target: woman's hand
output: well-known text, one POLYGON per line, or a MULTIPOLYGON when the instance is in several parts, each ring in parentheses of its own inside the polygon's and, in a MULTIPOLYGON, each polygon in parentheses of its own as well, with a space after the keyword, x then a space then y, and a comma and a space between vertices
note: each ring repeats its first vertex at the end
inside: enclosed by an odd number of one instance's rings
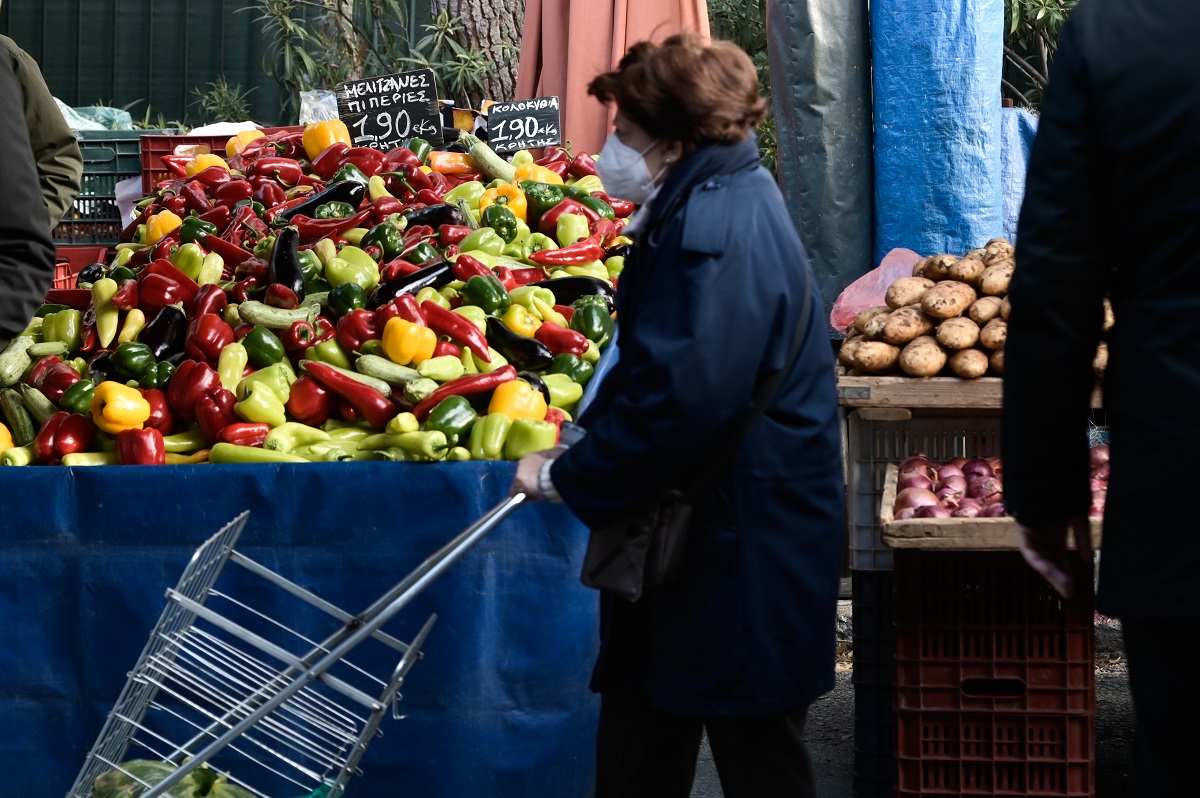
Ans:
POLYGON ((565 448, 556 447, 549 450, 536 452, 521 459, 518 463, 517 470, 509 494, 525 493, 528 500, 542 500, 546 498, 539 487, 539 474, 544 464, 555 459, 565 448))

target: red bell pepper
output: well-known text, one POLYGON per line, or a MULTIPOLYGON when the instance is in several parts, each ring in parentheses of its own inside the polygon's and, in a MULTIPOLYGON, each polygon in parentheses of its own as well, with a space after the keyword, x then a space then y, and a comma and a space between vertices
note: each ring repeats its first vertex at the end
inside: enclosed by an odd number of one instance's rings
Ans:
POLYGON ((346 154, 351 147, 343 142, 335 142, 313 159, 311 164, 312 172, 328 182, 344 163, 346 154))
POLYGON ((86 452, 91 448, 95 435, 95 428, 90 418, 81 414, 73 414, 62 410, 51 415, 41 428, 34 441, 34 457, 41 464, 58 464, 64 455, 79 452, 86 452))
POLYGON ((347 351, 354 352, 361 350, 363 344, 367 341, 381 338, 381 329, 377 321, 375 312, 361 308, 353 310, 340 318, 336 326, 336 336, 338 341, 347 351))
POLYGON ((161 432, 156 428, 122 429, 115 437, 116 449, 119 465, 165 465, 166 461, 165 443, 161 432))
POLYGON ((568 168, 568 172, 572 177, 579 178, 586 176, 597 175, 595 161, 588 153, 580 152, 571 161, 568 168))
POLYGON ((242 421, 233 410, 237 400, 233 393, 218 384, 218 388, 210 393, 203 395, 196 400, 194 413, 198 428, 204 438, 211 443, 217 442, 219 434, 226 426, 242 421))
POLYGON ((46 362, 44 357, 36 366, 29 379, 29 384, 41 391, 50 401, 56 404, 60 401, 66 390, 82 379, 81 375, 72 367, 55 358, 55 362, 46 362))
POLYGON ((313 378, 305 374, 292 384, 288 400, 285 404, 286 412, 298 421, 311 426, 318 426, 330 418, 337 408, 335 397, 331 392, 313 378))
POLYGON ((439 340, 434 349, 433 357, 450 356, 457 358, 461 356, 461 349, 456 345, 449 341, 443 341, 439 340))
POLYGON ((48 371, 56 364, 62 364, 62 359, 55 355, 47 355, 38 359, 29 370, 25 378, 28 383, 34 387, 40 389, 40 382, 48 371))
POLYGON ((193 178, 204 186, 214 189, 231 182, 235 182, 240 179, 231 174, 230 170, 219 166, 215 165, 206 168, 195 174, 193 178))
POLYGON ((117 292, 113 296, 111 301, 118 310, 125 311, 131 310, 139 306, 139 285, 136 279, 130 278, 119 282, 117 292))
POLYGON ((353 228, 362 226, 365 221, 371 217, 372 207, 368 206, 349 217, 329 219, 315 219, 299 214, 292 217, 291 223, 297 227, 301 238, 307 241, 311 241, 336 235, 353 228))
POLYGON ((301 353, 318 343, 318 334, 312 323, 302 320, 297 320, 289 328, 280 332, 279 337, 288 353, 295 354, 301 353))
POLYGON ((287 194, 279 184, 264 178, 265 182, 256 186, 251 200, 259 202, 266 208, 271 208, 284 203, 287 201, 287 194))
POLYGON ((381 306, 375 310, 376 323, 379 330, 383 330, 388 320, 394 317, 398 317, 420 326, 427 326, 425 314, 413 294, 405 293, 398 296, 390 302, 381 306))
POLYGON ((613 210, 615 217, 619 219, 630 216, 636 208, 636 204, 629 200, 610 197, 605 191, 594 191, 589 194, 599 199, 608 204, 613 210))
POLYGON ((388 165, 388 158, 386 154, 378 150, 367 147, 351 147, 344 156, 343 166, 347 163, 352 164, 369 177, 380 174, 388 165))
POLYGON ((489 267, 474 257, 464 253, 460 253, 452 265, 452 272, 457 280, 465 282, 474 276, 494 277, 495 275, 489 267))
POLYGON ((473 232, 469 226, 463 225, 447 225, 440 225, 437 232, 440 243, 444 245, 456 245, 473 232))
POLYGON ((280 283, 273 283, 267 286, 263 301, 265 304, 282 309, 287 310, 294 309, 300 305, 300 300, 295 291, 291 288, 280 283))
POLYGON ((402 236, 406 250, 414 244, 431 239, 436 236, 436 232, 433 227, 426 225, 415 225, 404 230, 402 236))
POLYGON ((343 398, 339 397, 334 394, 339 416, 343 421, 353 424, 362 420, 361 414, 355 409, 353 405, 343 398))
POLYGON ((588 350, 589 339, 581 333, 548 321, 544 321, 535 331, 533 337, 545 345, 555 354, 568 353, 581 356, 588 350))
POLYGON ((274 179, 285 186, 296 186, 305 172, 297 159, 269 156, 257 158, 251 162, 246 171, 247 176, 262 176, 274 179))
POLYGON ((547 275, 545 270, 541 268, 521 268, 512 270, 513 277, 518 287, 542 281, 547 279, 547 275))
POLYGON ((204 213, 212 209, 213 205, 209 199, 204 185, 196 180, 191 180, 183 184, 180 188, 180 196, 184 197, 187 203, 188 208, 199 214, 204 213))
POLYGON ((462 315, 446 309, 427 299, 421 305, 421 309, 424 313, 429 327, 439 335, 445 335, 454 341, 471 349, 473 353, 485 362, 491 361, 487 338, 473 321, 462 315))
POLYGON ((221 442, 244 446, 261 447, 271 429, 267 423, 241 422, 235 422, 224 427, 217 434, 217 442, 221 442))
POLYGON ((542 215, 539 221, 539 231, 553 238, 556 234, 558 217, 565 213, 570 213, 584 216, 589 223, 601 218, 597 212, 573 199, 566 198, 542 215))
MULTIPOLYGON (((444 191, 440 192, 435 188, 425 188, 419 190, 415 196, 415 202, 424 204, 428 206, 440 204, 443 202, 444 191)), ((434 175, 439 173, 430 173, 434 175)))
POLYGON ((151 275, 161 275, 178 284, 182 293, 185 302, 190 302, 199 292, 199 286, 196 282, 173 265, 168 259, 158 259, 153 261, 137 274, 140 281, 151 275))
POLYGON ((467 375, 443 384, 418 404, 412 411, 420 421, 424 421, 435 406, 444 399, 451 395, 472 396, 491 391, 501 384, 517 378, 517 369, 511 365, 505 365, 491 372, 467 375))
POLYGON ((244 302, 250 299, 256 299, 260 297, 265 289, 263 288, 264 278, 251 275, 235 283, 230 292, 234 301, 239 303, 244 302))
POLYGON ((225 229, 229 224, 231 217, 231 212, 230 208, 222 205, 216 205, 211 210, 199 215, 201 220, 212 223, 219 231, 225 229))
POLYGON ((604 249, 598 235, 594 235, 563 248, 540 250, 531 254, 528 259, 539 264, 549 266, 581 264, 600 259, 604 256, 604 249))
POLYGON ((558 444, 561 438, 561 430, 562 424, 565 420, 565 416, 559 408, 553 407, 548 407, 544 420, 554 425, 556 430, 556 436, 555 443, 558 444))
POLYGON ((412 150, 406 147, 399 146, 388 150, 385 156, 387 161, 397 166, 408 167, 414 169, 418 169, 423 165, 421 161, 412 150))
POLYGON ((165 198, 162 201, 163 208, 170 211, 181 218, 188 214, 190 207, 187 198, 180 194, 176 194, 165 198))
MULTIPOLYGON (((178 418, 188 422, 196 420, 196 406, 201 398, 221 389, 218 372, 206 363, 193 360, 184 360, 179 364, 169 382, 167 392, 168 405, 178 418)), ((230 335, 232 339, 232 329, 230 335)))
POLYGON ((336 337, 336 328, 334 322, 326 316, 318 316, 313 325, 316 335, 316 339, 314 345, 330 340, 336 337))
POLYGON ((512 271, 509 267, 503 266, 497 266, 492 269, 492 273, 500 282, 506 291, 511 291, 517 288, 518 286, 512 271))
POLYGON ((144 427, 157 429, 164 435, 172 434, 174 423, 174 417, 168 405, 166 395, 161 389, 153 388, 149 389, 139 389, 143 397, 149 403, 151 410, 150 416, 144 423, 144 427))
POLYGON ((222 317, 214 313, 203 313, 193 318, 188 327, 185 348, 186 354, 195 359, 216 366, 222 348, 235 340, 233 329, 222 317))
POLYGON ((139 284, 139 298, 140 306, 148 318, 152 316, 163 307, 186 301, 181 285, 162 274, 151 274, 142 278, 139 284))
POLYGON ((391 215, 404 213, 405 206, 402 201, 395 197, 388 196, 375 199, 371 204, 372 214, 372 221, 376 224, 386 221, 391 215))
POLYGON ((218 284, 207 284, 200 287, 197 294, 186 307, 188 318, 195 318, 204 314, 214 314, 221 315, 229 303, 225 292, 218 284))
POLYGON ((312 361, 306 365, 307 373, 329 390, 344 399, 364 418, 375 428, 382 430, 398 411, 397 404, 374 388, 340 372, 328 364, 312 361))
POLYGON ((214 189, 213 198, 218 205, 232 209, 237 202, 244 200, 251 199, 253 194, 253 186, 247 179, 237 179, 228 181, 219 185, 214 189))

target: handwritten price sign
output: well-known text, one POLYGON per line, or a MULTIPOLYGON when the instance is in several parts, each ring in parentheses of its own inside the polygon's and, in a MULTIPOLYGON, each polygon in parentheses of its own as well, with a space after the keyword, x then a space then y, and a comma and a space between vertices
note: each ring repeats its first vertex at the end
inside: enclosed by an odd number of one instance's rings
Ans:
POLYGON ((434 73, 430 68, 405 73, 368 78, 340 83, 335 89, 340 120, 346 122, 355 146, 370 146, 384 150, 397 146, 406 138, 421 137, 433 144, 442 143, 442 127, 434 73))
POLYGON ((556 145, 562 143, 559 98, 554 96, 519 101, 494 103, 488 110, 488 142, 494 151, 501 154, 556 145))

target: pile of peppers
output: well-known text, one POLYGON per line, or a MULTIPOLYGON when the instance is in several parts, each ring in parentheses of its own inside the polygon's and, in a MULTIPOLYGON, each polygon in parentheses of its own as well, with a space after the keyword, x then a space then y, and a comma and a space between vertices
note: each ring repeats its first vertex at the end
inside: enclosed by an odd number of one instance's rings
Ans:
POLYGON ((489 180, 464 147, 411 139, 388 152, 353 145, 345 125, 335 120, 268 135, 239 134, 221 155, 162 157, 172 176, 142 200, 109 259, 81 270, 74 288, 53 289, 31 323, 0 358, 25 366, 18 377, 0 379, 0 465, 122 465, 379 460, 415 462, 515 459, 554 446, 615 330, 612 299, 631 243, 621 232, 634 204, 606 195, 589 156, 559 148, 514 154, 515 181, 489 180))

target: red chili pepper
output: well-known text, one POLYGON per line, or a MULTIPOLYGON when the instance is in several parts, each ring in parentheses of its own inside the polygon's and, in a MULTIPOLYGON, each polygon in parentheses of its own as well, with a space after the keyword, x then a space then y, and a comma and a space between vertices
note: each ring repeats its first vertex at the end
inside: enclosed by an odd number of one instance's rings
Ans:
POLYGON ((579 178, 591 175, 596 175, 596 167, 594 159, 588 154, 584 152, 581 152, 572 159, 568 168, 568 172, 572 177, 579 178))
POLYGON ((438 226, 437 232, 440 243, 444 245, 456 245, 473 232, 469 226, 463 225, 447 225, 438 226))
POLYGON ((465 375, 442 385, 423 400, 412 411, 420 421, 424 421, 435 406, 450 395, 470 396, 488 392, 505 382, 516 379, 518 370, 511 365, 506 365, 488 373, 465 375))
POLYGON ((432 205, 441 204, 444 193, 440 193, 433 189, 422 189, 415 195, 415 201, 427 205, 432 205))
POLYGON ((461 349, 453 343, 448 341, 438 341, 434 348, 433 357, 448 356, 461 357, 461 349))
POLYGON ((161 389, 153 388, 149 389, 138 389, 151 408, 150 416, 144 423, 145 427, 157 429, 165 435, 169 434, 173 431, 174 417, 168 405, 166 395, 161 389))
POLYGON ((568 353, 581 356, 588 350, 589 339, 581 333, 548 321, 544 321, 534 332, 534 338, 544 344, 555 354, 568 353))
POLYGON ((381 284, 386 284, 400 277, 408 275, 420 270, 421 266, 418 264, 413 264, 405 260, 401 257, 397 257, 381 266, 381 284))
POLYGON ((192 319, 188 326, 185 344, 185 352, 192 358, 216 366, 222 348, 236 339, 232 327, 215 313, 204 313, 192 319))
POLYGON ((548 278, 544 269, 538 268, 521 268, 512 270, 513 277, 518 287, 542 281, 548 278))
POLYGON ((314 219, 298 214, 292 217, 291 223, 297 227, 301 238, 307 241, 320 239, 339 234, 346 230, 361 226, 371 215, 371 207, 369 206, 349 217, 330 219, 314 219))
POLYGON ((268 181, 256 187, 252 197, 253 200, 259 202, 266 208, 271 208, 284 203, 288 200, 285 190, 277 183, 268 181))
POLYGON ((179 245, 179 240, 180 228, 176 229, 165 235, 158 243, 153 246, 150 259, 155 260, 161 259, 168 260, 179 245))
POLYGON ((200 214, 204 213, 212 209, 213 205, 207 195, 204 185, 194 179, 183 184, 180 189, 180 195, 184 197, 187 202, 189 208, 200 214))
POLYGON ((373 311, 360 308, 347 313, 338 320, 336 327, 336 337, 340 344, 350 352, 359 351, 367 340, 375 340, 381 338, 381 331, 373 311))
POLYGON ((187 306, 187 318, 194 318, 206 314, 214 314, 221 315, 229 303, 225 292, 218 284, 207 284, 201 287, 197 294, 187 306))
POLYGON ((67 288, 53 288, 48 291, 45 298, 46 303, 61 304, 80 310, 85 310, 91 306, 91 291, 87 289, 67 288))
POLYGON ((138 273, 138 279, 144 282, 146 277, 153 275, 161 275, 179 284, 185 302, 189 302, 199 293, 199 285, 191 278, 182 272, 167 259, 158 259, 151 262, 138 273))
POLYGON ((573 307, 567 305, 555 304, 552 308, 566 319, 569 322, 575 310, 573 307))
POLYGON ((162 202, 163 209, 170 211, 178 216, 183 217, 188 214, 189 206, 187 198, 181 195, 176 195, 165 198, 162 202))
POLYGON ((86 452, 91 448, 95 435, 95 427, 87 416, 60 411, 51 415, 43 425, 36 437, 33 445, 35 458, 39 463, 52 464, 59 463, 64 455, 79 452, 86 452))
POLYGON ((542 215, 539 221, 539 231, 551 237, 555 237, 558 218, 566 212, 583 216, 588 220, 589 224, 597 219, 601 218, 597 212, 573 199, 566 198, 542 215))
POLYGON ((246 171, 247 176, 262 176, 274 179, 286 186, 296 186, 305 172, 297 159, 278 157, 259 157, 250 163, 246 171))
POLYGON ((464 253, 460 253, 452 265, 452 272, 457 280, 465 282, 474 276, 495 277, 493 271, 483 263, 474 257, 464 253))
POLYGON ((491 362, 488 344, 485 334, 468 318, 442 307, 427 299, 421 305, 429 327, 438 334, 447 336, 454 341, 471 349, 473 353, 486 362, 491 362))
POLYGON ((309 196, 302 195, 267 208, 264 215, 268 223, 274 223, 277 217, 285 211, 302 204, 308 201, 309 196))
POLYGON ((311 323, 303 320, 297 320, 287 329, 280 332, 279 337, 283 344, 286 351, 293 354, 301 353, 317 343, 317 332, 311 323))
MULTIPOLYGON (((226 426, 242 421, 233 409, 237 399, 231 391, 220 386, 219 381, 216 389, 197 398, 194 405, 194 416, 201 435, 210 443, 217 442, 220 433, 226 426)), ((170 385, 173 386, 175 377, 173 376, 170 385)))
POLYGON ((242 446, 261 447, 272 428, 266 423, 236 422, 223 427, 217 434, 217 442, 223 442, 242 446))
MULTIPOLYGON (((168 405, 177 417, 184 421, 196 420, 196 405, 200 398, 221 389, 219 377, 216 371, 206 363, 193 360, 184 360, 177 367, 168 384, 167 393, 168 405)), ((232 329, 229 336, 232 340, 232 329)))
POLYGON ((591 235, 599 236, 603 246, 605 242, 610 240, 618 235, 620 230, 617 223, 613 220, 601 217, 589 224, 589 231, 591 235))
POLYGON ((413 295, 409 293, 405 293, 398 296, 390 302, 375 309, 376 323, 380 330, 384 329, 388 320, 394 317, 398 317, 420 326, 427 326, 425 314, 413 295))
POLYGON ((273 283, 267 286, 263 301, 266 305, 286 310, 290 310, 299 306, 300 300, 295 291, 291 288, 280 283, 273 283))
POLYGON ((251 257, 251 253, 243 248, 214 235, 206 234, 201 237, 201 241, 205 249, 221 256, 224 260, 227 268, 234 269, 243 262, 251 257))
MULTIPOLYGON (((251 198, 253 194, 253 186, 247 179, 237 179, 228 181, 217 186, 213 193, 214 201, 219 205, 231 209, 237 202, 251 198)), ((218 169, 220 167, 209 167, 218 169)))
POLYGON ((372 219, 377 224, 382 222, 392 215, 403 213, 405 206, 397 197, 380 197, 371 202, 372 212, 372 219))
POLYGON ((605 191, 596 191, 589 194, 608 204, 613 209, 614 215, 617 219, 622 219, 631 215, 636 208, 636 204, 628 200, 610 197, 605 191))
POLYGON ((402 235, 406 248, 410 245, 433 237, 436 235, 434 228, 428 225, 415 225, 404 230, 402 235))
POLYGON ((288 415, 300 422, 312 426, 317 426, 329 419, 337 408, 335 397, 331 392, 313 378, 305 374, 292 384, 285 407, 288 415))
POLYGON ((119 282, 117 292, 113 296, 111 301, 118 310, 127 311, 138 307, 139 303, 139 288, 137 279, 130 278, 119 282))
POLYGON ((542 265, 571 265, 585 263, 600 259, 604 253, 604 249, 600 242, 599 236, 592 236, 563 248, 552 250, 541 250, 530 255, 529 260, 542 265))
POLYGON ((169 171, 179 177, 187 177, 187 166, 194 159, 190 156, 176 155, 161 155, 160 160, 169 171))
POLYGON ((374 388, 338 371, 328 364, 315 361, 310 361, 305 368, 311 376, 329 390, 346 400, 353 408, 375 428, 382 430, 397 413, 397 404, 374 388))
POLYGON ((232 298, 239 303, 258 297, 263 290, 262 284, 265 279, 257 276, 249 276, 237 282, 231 291, 232 298))
POLYGON ((313 173, 328 182, 344 163, 345 156, 351 147, 343 142, 334 142, 314 159, 311 164, 313 173))
POLYGON ((85 321, 83 329, 83 336, 82 343, 79 348, 82 354, 90 354, 99 348, 99 340, 93 313, 90 320, 85 312, 85 321))
POLYGON ((352 147, 346 152, 344 163, 352 164, 369 177, 380 174, 388 166, 388 158, 386 154, 378 150, 367 147, 352 147))
POLYGON ((230 182, 236 182, 240 179, 231 174, 230 170, 219 166, 215 165, 206 168, 195 174, 193 178, 208 188, 216 188, 230 182))
POLYGON ((418 169, 423 165, 421 161, 411 149, 402 146, 389 149, 385 155, 387 161, 400 166, 409 167, 413 169, 418 169))
POLYGON ((492 273, 500 282, 506 291, 511 291, 518 287, 512 271, 509 267, 503 266, 498 266, 492 269, 492 273))
POLYGON ((161 432, 154 428, 134 428, 121 430, 115 437, 115 447, 119 465, 165 465, 166 461, 165 443, 161 432))
POLYGON ((259 278, 265 285, 269 272, 269 268, 267 263, 261 259, 256 257, 249 257, 241 262, 238 266, 234 268, 232 277, 235 281, 239 281, 248 277, 253 276, 259 278))
MULTIPOLYGON (((430 185, 430 189, 437 198, 437 202, 427 204, 437 204, 442 201, 442 197, 456 185, 469 181, 466 179, 456 179, 455 183, 451 183, 449 177, 439 172, 431 172, 427 174, 430 185)), ((482 176, 476 176, 477 179, 482 176)), ((467 176, 459 176, 464 178, 467 176)))

